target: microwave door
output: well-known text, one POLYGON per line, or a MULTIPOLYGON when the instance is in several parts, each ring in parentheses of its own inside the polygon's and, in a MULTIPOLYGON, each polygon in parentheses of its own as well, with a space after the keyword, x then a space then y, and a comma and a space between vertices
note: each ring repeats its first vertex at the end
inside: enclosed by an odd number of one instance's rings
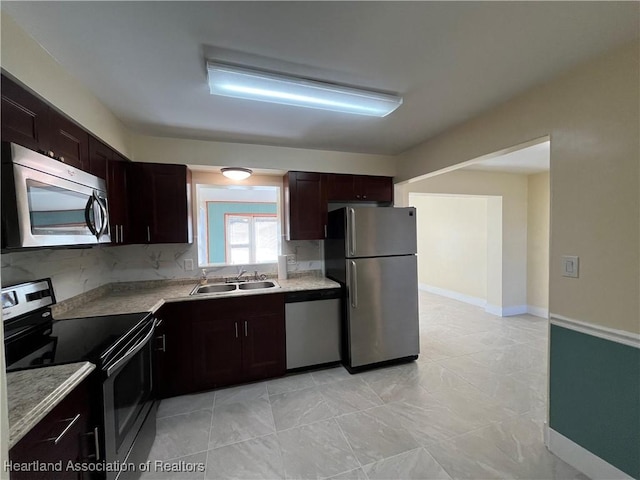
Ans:
POLYGON ((97 212, 94 208, 94 189, 20 165, 15 164, 14 169, 19 227, 22 247, 40 246, 92 244, 97 243, 95 227, 97 212))

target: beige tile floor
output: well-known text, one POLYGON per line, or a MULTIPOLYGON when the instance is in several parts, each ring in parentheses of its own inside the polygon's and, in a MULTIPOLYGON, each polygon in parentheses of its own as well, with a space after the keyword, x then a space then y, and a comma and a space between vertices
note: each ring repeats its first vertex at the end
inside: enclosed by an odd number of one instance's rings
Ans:
POLYGON ((157 435, 148 460, 161 460, 184 470, 184 464, 202 464, 207 470, 193 473, 159 472, 146 473, 143 478, 196 479, 450 479, 587 479, 583 475, 548 452, 544 446, 542 430, 546 414, 546 390, 548 321, 528 315, 502 318, 485 313, 481 308, 422 292, 420 296, 420 322, 421 356, 417 362, 351 375, 341 367, 295 375, 269 381, 164 400, 158 410, 157 435))

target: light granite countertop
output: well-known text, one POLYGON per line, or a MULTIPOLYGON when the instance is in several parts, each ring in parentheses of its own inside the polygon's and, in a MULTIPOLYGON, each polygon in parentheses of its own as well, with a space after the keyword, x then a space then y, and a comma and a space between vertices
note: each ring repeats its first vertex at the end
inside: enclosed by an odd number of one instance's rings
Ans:
MULTIPOLYGON (((210 294, 203 294, 190 296, 191 291, 199 284, 195 279, 183 280, 165 280, 142 282, 135 282, 107 285, 65 301, 53 307, 53 315, 56 320, 97 316, 146 312, 156 312, 165 302, 195 301, 223 297, 273 294, 297 291, 330 289, 340 287, 338 283, 323 277, 315 276, 303 276, 284 280, 272 280, 281 287, 276 289, 256 290, 210 294)), ((208 284, 220 283, 211 279, 208 284)))
POLYGON ((88 362, 76 363, 31 369, 7 373, 7 384, 9 423, 9 449, 13 446, 39 422, 94 370, 95 366, 88 362))

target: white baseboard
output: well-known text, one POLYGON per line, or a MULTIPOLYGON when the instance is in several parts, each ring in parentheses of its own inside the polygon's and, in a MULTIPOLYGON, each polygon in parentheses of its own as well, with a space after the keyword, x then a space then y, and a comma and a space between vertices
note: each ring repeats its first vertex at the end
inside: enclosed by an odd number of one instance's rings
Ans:
POLYGON ((485 308, 486 312, 503 317, 508 316, 519 315, 527 313, 544 318, 548 318, 548 310, 543 308, 526 305, 521 305, 504 307, 490 304, 487 303, 485 299, 464 294, 454 291, 422 283, 418 285, 419 290, 439 295, 473 305, 485 308))
POLYGON ((548 427, 546 429, 545 442, 549 451, 567 463, 583 473, 592 479, 621 480, 633 480, 633 478, 586 449, 559 433, 548 427))
POLYGON ((529 305, 527 307, 527 311, 526 313, 539 317, 547 319, 549 318, 549 312, 548 308, 537 307, 529 305))
POLYGON ((478 297, 469 296, 458 292, 445 289, 426 284, 421 283, 418 285, 419 289, 427 292, 439 295, 456 300, 477 306, 484 307, 486 304, 486 300, 478 297))
POLYGON ((486 304, 485 311, 494 315, 503 317, 523 314, 527 312, 527 306, 525 305, 510 306, 504 307, 490 304, 486 304))

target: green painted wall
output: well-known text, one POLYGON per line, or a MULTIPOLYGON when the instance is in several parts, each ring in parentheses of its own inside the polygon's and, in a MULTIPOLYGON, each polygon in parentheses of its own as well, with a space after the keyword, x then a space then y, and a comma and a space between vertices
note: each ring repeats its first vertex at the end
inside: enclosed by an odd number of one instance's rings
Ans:
POLYGON ((225 241, 224 237, 225 225, 225 214, 229 213, 262 214, 277 214, 277 203, 231 202, 207 202, 207 209, 208 231, 208 251, 209 263, 225 263, 225 241))
POLYGON ((634 478, 640 478, 640 349, 599 338, 552 324, 550 343, 550 427, 634 478))

